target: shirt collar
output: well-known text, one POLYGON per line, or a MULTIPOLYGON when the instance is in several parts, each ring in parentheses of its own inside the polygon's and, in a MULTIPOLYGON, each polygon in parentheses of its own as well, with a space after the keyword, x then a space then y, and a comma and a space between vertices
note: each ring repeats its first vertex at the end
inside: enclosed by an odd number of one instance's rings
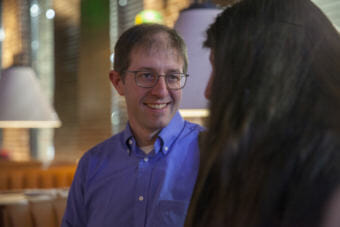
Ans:
POLYGON ((132 131, 128 123, 127 123, 125 128, 123 132, 123 139, 126 143, 131 137, 133 137, 132 131))
MULTIPOLYGON (((166 127, 162 129, 158 136, 162 143, 159 145, 162 145, 158 148, 165 154, 167 153, 172 145, 175 141, 178 136, 182 130, 184 126, 185 121, 184 120, 178 112, 178 110, 172 119, 166 127)), ((158 139, 155 144, 155 149, 157 144, 158 139)))
POLYGON ((128 148, 127 151, 129 155, 131 152, 132 147, 130 143, 128 142, 131 141, 135 141, 130 127, 129 123, 127 123, 125 128, 123 132, 123 142, 127 147, 128 148))
MULTIPOLYGON (((181 115, 180 115, 178 111, 177 111, 167 126, 163 128, 160 132, 156 141, 154 145, 155 151, 155 153, 158 153, 158 151, 162 151, 165 155, 167 153, 174 142, 182 130, 185 122, 181 115)), ((135 146, 136 143, 131 129, 129 123, 127 123, 126 127, 123 133, 123 142, 127 145, 129 154, 130 154, 131 149, 133 149, 133 145, 135 146), (133 144, 130 144, 129 140, 133 140, 133 144)))

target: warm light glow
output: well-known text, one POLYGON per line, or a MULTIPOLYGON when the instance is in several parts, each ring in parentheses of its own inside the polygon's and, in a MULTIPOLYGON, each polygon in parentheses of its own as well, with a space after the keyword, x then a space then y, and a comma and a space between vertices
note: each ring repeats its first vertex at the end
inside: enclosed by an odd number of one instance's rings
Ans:
POLYGON ((5 38, 5 33, 4 29, 0 28, 0 42, 2 42, 5 38))
POLYGON ((49 19, 53 19, 55 16, 55 11, 52 9, 48 9, 45 14, 46 18, 49 19))
POLYGON ((162 15, 158 11, 152 10, 144 10, 142 11, 136 15, 135 20, 135 24, 148 23, 163 23, 163 19, 162 15))
POLYGON ((38 4, 32 4, 32 6, 30 8, 30 15, 33 17, 37 17, 38 16, 40 12, 40 8, 39 8, 38 4))
POLYGON ((181 115, 183 118, 190 117, 208 117, 209 115, 209 110, 207 109, 180 109, 179 111, 181 115))
POLYGON ((21 28, 20 20, 22 20, 18 18, 18 13, 13 12, 20 12, 19 4, 12 4, 11 1, 2 1, 2 17, 4 18, 2 22, 2 27, 6 33, 6 37, 3 41, 2 46, 2 68, 6 68, 13 65, 13 61, 15 54, 23 52, 22 40, 21 33, 21 28))
POLYGON ((53 1, 53 7, 55 11, 59 18, 61 18, 67 20, 67 24, 71 26, 72 25, 78 26, 80 23, 80 6, 81 2, 80 0, 64 1, 55 1, 57 0, 53 1))
POLYGON ((146 20, 154 21, 156 19, 156 15, 154 13, 150 12, 146 12, 145 15, 144 14, 146 20))
POLYGON ((112 64, 114 61, 114 54, 113 52, 110 56, 110 60, 112 64))
POLYGON ((6 150, 8 154, 10 160, 17 161, 26 161, 30 160, 30 140, 29 129, 25 128, 6 128, 2 129, 2 148, 6 150))
POLYGON ((61 122, 59 121, 0 121, 0 128, 58 128, 61 126, 61 122))
POLYGON ((5 194, 0 194, 0 199, 2 204, 27 204, 28 202, 27 198, 26 198, 25 194, 21 193, 3 193, 5 194))

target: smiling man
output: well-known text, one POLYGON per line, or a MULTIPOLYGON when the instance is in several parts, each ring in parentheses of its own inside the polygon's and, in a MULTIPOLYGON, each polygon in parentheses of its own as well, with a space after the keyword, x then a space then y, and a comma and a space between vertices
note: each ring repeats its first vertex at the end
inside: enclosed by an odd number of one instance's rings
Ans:
POLYGON ((155 226, 159 227, 168 226, 179 227, 184 224, 186 213, 196 179, 199 161, 198 136, 203 127, 185 121, 178 112, 182 91, 187 79, 187 57, 185 44, 182 39, 173 29, 157 24, 143 24, 132 27, 122 34, 115 46, 115 57, 114 70, 110 72, 110 80, 119 94, 125 97, 128 115, 128 122, 125 130, 91 149, 80 160, 76 174, 71 187, 62 226, 117 226, 128 227, 155 226))

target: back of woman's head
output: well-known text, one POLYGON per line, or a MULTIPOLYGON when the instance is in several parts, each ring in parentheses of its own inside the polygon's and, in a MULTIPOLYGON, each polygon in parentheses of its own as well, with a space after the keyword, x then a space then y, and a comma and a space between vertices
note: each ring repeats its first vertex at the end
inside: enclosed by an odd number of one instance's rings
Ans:
POLYGON ((212 127, 225 127, 226 124, 220 124, 221 120, 226 121, 228 127, 234 133, 240 133, 248 127, 250 123, 266 126, 273 121, 277 121, 289 114, 294 114, 296 119, 310 117, 313 121, 325 119, 325 115, 330 114, 333 110, 327 112, 325 106, 340 105, 329 97, 338 97, 340 63, 340 36, 328 20, 315 5, 308 0, 245 0, 223 12, 207 32, 208 36, 205 45, 213 50, 215 57, 215 73, 211 101, 211 110, 214 117, 211 121, 212 127))
POLYGON ((321 212, 328 198, 340 182, 339 152, 340 63, 340 36, 323 13, 310 0, 245 0, 227 9, 219 16, 207 32, 207 39, 204 45, 213 51, 215 71, 210 100, 210 117, 208 123, 208 131, 202 150, 202 166, 189 214, 189 220, 194 216, 202 219, 202 226, 254 226, 300 226, 318 226, 321 219, 321 212), (312 221, 304 222, 308 217, 312 221))

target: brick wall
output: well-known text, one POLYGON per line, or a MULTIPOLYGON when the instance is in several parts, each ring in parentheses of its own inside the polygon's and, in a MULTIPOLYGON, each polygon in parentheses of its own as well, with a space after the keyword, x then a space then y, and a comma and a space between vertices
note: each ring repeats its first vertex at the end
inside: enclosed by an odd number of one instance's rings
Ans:
POLYGON ((29 135, 29 131, 26 129, 17 129, 13 128, 15 129, 7 129, 3 130, 2 138, 3 140, 2 146, 5 151, 8 152, 9 157, 11 160, 20 161, 25 161, 30 160, 30 154, 29 135))
POLYGON ((110 67, 109 57, 110 53, 109 38, 109 29, 108 10, 108 1, 77 1, 55 1, 56 17, 55 25, 56 29, 56 90, 55 97, 56 109, 62 122, 63 126, 56 130, 55 142, 56 160, 76 160, 87 150, 93 146, 111 135, 110 114, 110 86, 108 78, 108 74, 110 67), (58 19, 58 12, 62 13, 58 19), (98 4, 94 8, 93 3, 98 4), (101 12, 95 11, 99 9, 101 12), (93 7, 95 10, 91 11, 93 7))

